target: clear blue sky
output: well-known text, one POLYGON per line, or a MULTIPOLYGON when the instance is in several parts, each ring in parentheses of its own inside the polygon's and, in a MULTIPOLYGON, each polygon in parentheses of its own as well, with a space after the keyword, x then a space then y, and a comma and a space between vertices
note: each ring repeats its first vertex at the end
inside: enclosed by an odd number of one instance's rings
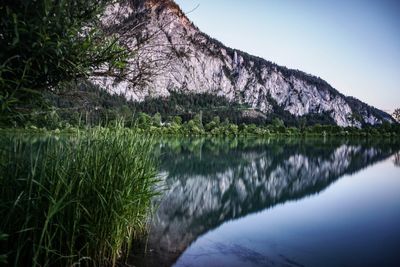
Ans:
POLYGON ((354 96, 369 104, 384 110, 391 111, 400 106, 400 0, 256 0, 175 0, 186 13, 199 5, 196 10, 188 14, 189 18, 203 31, 227 45, 267 59, 281 65, 302 70, 325 79, 334 87, 346 95, 354 96))

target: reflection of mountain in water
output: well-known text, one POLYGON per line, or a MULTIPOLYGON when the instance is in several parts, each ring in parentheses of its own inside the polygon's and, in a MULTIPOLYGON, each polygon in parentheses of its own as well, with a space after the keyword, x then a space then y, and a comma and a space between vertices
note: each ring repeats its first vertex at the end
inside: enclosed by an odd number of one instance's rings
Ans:
POLYGON ((161 144, 162 164, 161 168, 168 190, 164 195, 153 221, 148 245, 155 252, 147 258, 157 261, 157 265, 171 265, 179 256, 197 237, 229 220, 241 217, 289 200, 294 200, 319 192, 344 175, 356 172, 367 166, 390 156, 399 150, 399 144, 387 143, 374 144, 366 143, 342 143, 335 141, 323 142, 299 140, 295 141, 263 140, 236 140, 215 142, 205 139, 176 143, 169 141, 161 144))
POLYGON ((395 166, 400 167, 400 152, 397 152, 394 156, 393 162, 395 166))

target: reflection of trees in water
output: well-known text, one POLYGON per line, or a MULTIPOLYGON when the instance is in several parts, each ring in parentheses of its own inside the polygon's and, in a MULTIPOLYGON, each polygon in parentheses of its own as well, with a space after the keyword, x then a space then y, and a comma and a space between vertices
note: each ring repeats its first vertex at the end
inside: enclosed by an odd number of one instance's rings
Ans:
POLYGON ((395 166, 400 167, 400 151, 398 152, 394 155, 394 157, 393 162, 395 166))
POLYGON ((149 243, 154 253, 151 257, 157 262, 153 265, 162 266, 172 264, 181 253, 199 236, 217 227, 227 221, 239 218, 291 200, 295 200, 320 192, 345 174, 353 174, 374 163, 389 157, 399 150, 399 144, 388 141, 372 142, 365 139, 360 141, 336 139, 321 141, 301 139, 204 139, 163 140, 156 151, 161 157, 160 169, 166 174, 165 182, 168 188, 164 195, 154 218, 149 243))

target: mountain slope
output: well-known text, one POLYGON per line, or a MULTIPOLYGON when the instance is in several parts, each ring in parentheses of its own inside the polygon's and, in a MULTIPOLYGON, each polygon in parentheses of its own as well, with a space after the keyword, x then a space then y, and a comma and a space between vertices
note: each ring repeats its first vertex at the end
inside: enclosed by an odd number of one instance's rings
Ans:
POLYGON ((272 114, 282 108, 297 118, 309 114, 327 114, 340 126, 353 126, 360 127, 366 124, 374 125, 394 121, 391 116, 356 99, 344 96, 322 79, 297 70, 291 70, 238 50, 229 48, 202 32, 191 22, 172 0, 146 0, 136 1, 130 0, 109 7, 103 19, 105 27, 112 33, 117 33, 125 45, 134 52, 127 71, 123 73, 128 80, 122 80, 106 75, 100 75, 90 78, 94 82, 112 92, 123 94, 128 98, 141 101, 150 96, 167 96, 173 91, 192 93, 210 93, 225 97, 230 101, 247 104, 266 114, 272 114))

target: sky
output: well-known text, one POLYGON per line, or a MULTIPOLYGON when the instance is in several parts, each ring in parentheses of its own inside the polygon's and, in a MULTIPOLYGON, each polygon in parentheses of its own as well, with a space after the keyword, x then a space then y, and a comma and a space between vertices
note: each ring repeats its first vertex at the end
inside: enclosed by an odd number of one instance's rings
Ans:
POLYGON ((204 32, 220 41, 231 48, 235 48, 266 59, 289 68, 298 69, 322 78, 345 95, 353 96, 369 104, 386 111, 391 112, 396 108, 400 108, 400 0, 248 0, 176 0, 188 17, 204 32))

